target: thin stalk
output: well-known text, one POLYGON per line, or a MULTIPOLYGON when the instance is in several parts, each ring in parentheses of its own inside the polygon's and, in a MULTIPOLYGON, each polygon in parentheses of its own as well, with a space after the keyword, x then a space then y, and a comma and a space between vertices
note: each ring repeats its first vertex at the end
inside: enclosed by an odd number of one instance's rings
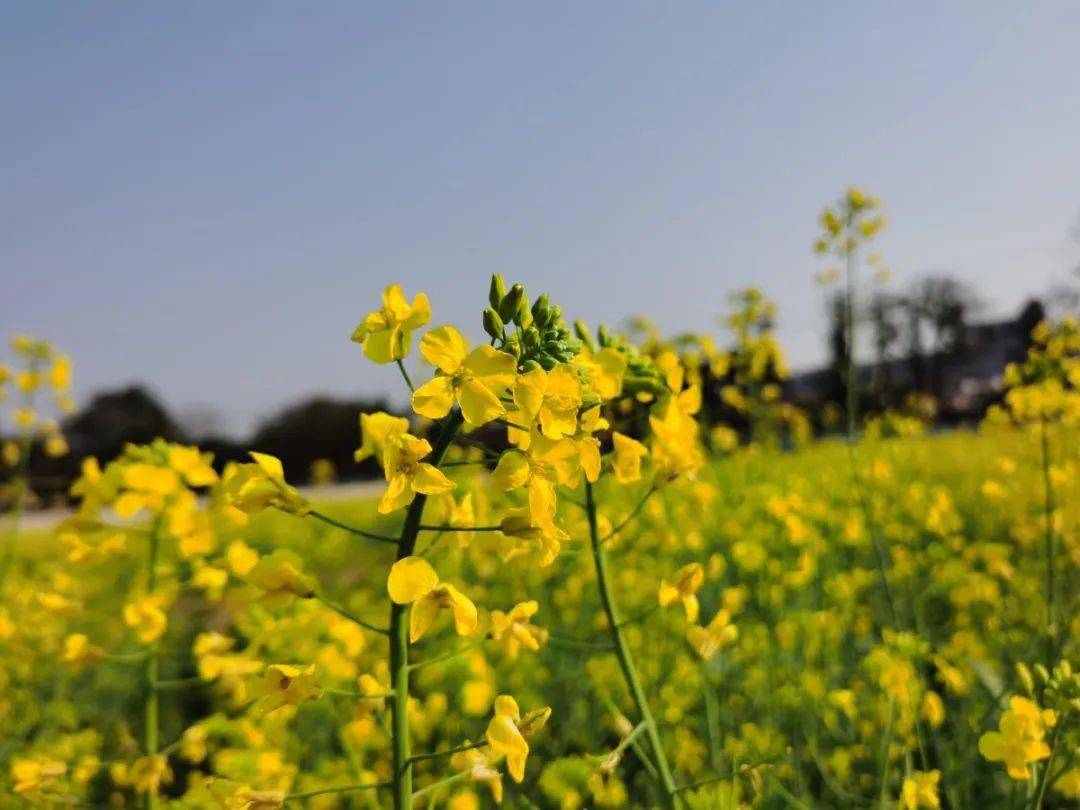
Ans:
POLYGON ((465 770, 428 785, 412 794, 410 798, 415 799, 419 798, 434 792, 440 789, 465 780, 471 777, 471 770, 465 770))
MULTIPOLYGON (((637 503, 626 517, 616 526, 612 529, 599 540, 601 544, 605 543, 617 534, 623 529, 638 515, 649 499, 658 489, 657 483, 653 482, 642 498, 637 503)), ((588 508, 586 503, 586 509, 588 508)))
POLYGON ((284 798, 287 801, 300 800, 320 796, 378 789, 391 786, 389 782, 379 783, 320 789, 301 793, 290 794, 284 798))
POLYGON ((450 660, 466 653, 481 646, 489 640, 485 638, 437 657, 416 662, 408 665, 408 670, 413 671, 450 660))
MULTIPOLYGON (((155 645, 148 652, 145 668, 146 693, 145 706, 145 752, 148 757, 157 756, 160 743, 159 736, 160 732, 159 723, 160 701, 158 687, 160 661, 157 649, 155 645)), ((150 535, 147 559, 147 571, 148 577, 147 590, 148 594, 153 594, 157 584, 157 567, 160 544, 160 534, 162 519, 158 518, 150 535)), ((158 803, 157 791, 153 789, 146 793, 146 806, 148 810, 156 810, 158 803)))
POLYGON ((670 808, 677 807, 676 788, 655 720, 652 714, 633 659, 621 628, 619 614, 611 592, 608 578, 606 552, 600 540, 597 525, 597 514, 592 484, 585 481, 586 507, 599 593, 608 622, 616 655, 628 687, 642 721, 646 727, 646 737, 652 750, 664 796, 664 805, 670 808))
POLYGON ((1046 562, 1045 593, 1046 601, 1046 666, 1051 668, 1056 658, 1056 636, 1055 571, 1055 535, 1053 523, 1054 495, 1050 469, 1050 453, 1047 420, 1045 416, 1041 419, 1040 428, 1041 460, 1044 494, 1044 535, 1046 562))
POLYGON ((371 532, 349 525, 313 509, 308 512, 308 514, 320 521, 358 536, 384 543, 396 545, 399 539, 387 536, 371 532))
POLYGON ((1052 780, 1049 777, 1056 753, 1057 743, 1063 723, 1060 722, 1056 725, 1050 741, 1050 755, 1040 776, 1038 786, 1035 793, 1032 806, 1033 810, 1041 810, 1046 792, 1052 780))
MULTIPOLYGON (((394 693, 391 709, 394 773, 392 785, 394 810, 411 810, 413 799, 412 785, 411 746, 408 710, 409 688, 409 606, 394 603, 391 607, 389 635, 390 651, 391 687, 394 693)), ((426 499, 425 495, 418 493, 408 509, 398 544, 397 561, 413 555, 426 499)), ((462 421, 460 411, 454 410, 446 417, 427 462, 438 467, 462 421)))
POLYGON ((463 526, 441 525, 419 525, 419 531, 438 532, 444 532, 448 531, 459 532, 498 532, 502 531, 501 525, 485 526, 463 526))
MULTIPOLYGON (((846 294, 845 299, 846 343, 846 390, 847 436, 850 443, 855 441, 857 429, 858 410, 855 321, 855 301, 856 287, 855 283, 856 253, 855 248, 849 247, 846 252, 846 294)), ((849 220, 849 231, 852 224, 849 220)))
POLYGON ((396 363, 407 386, 411 392, 415 392, 415 388, 407 371, 401 359, 397 359, 396 363))
POLYGON ((410 758, 410 763, 451 756, 455 754, 478 749, 488 745, 487 740, 466 744, 455 748, 442 750, 424 754, 415 755, 410 758))
POLYGON ((389 631, 387 628, 379 627, 368 622, 358 617, 335 603, 330 601, 321 595, 316 593, 311 597, 339 615, 371 631, 384 635, 388 635, 389 631))

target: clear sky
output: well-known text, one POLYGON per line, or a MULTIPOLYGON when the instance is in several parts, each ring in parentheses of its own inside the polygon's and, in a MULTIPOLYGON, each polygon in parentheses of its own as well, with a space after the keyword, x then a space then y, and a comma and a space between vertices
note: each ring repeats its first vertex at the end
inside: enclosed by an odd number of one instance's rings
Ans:
POLYGON ((392 368, 370 366, 347 336, 391 280, 431 295, 435 322, 478 323, 490 272, 500 271, 594 324, 646 311, 666 330, 712 329, 728 289, 757 283, 780 302, 783 340, 796 367, 823 357, 824 308, 811 276, 823 266, 810 252, 818 209, 853 181, 884 197, 891 225, 879 244, 897 279, 942 269, 972 280, 997 311, 1008 311, 1067 272, 1080 252, 1070 233, 1080 210, 1080 2, 742 3, 296 3, 245 3, 7 2, 0 11, 0 269, 0 324, 51 339, 75 356, 78 394, 143 379, 176 410, 212 405, 235 431, 308 392, 369 394, 400 391, 392 368))

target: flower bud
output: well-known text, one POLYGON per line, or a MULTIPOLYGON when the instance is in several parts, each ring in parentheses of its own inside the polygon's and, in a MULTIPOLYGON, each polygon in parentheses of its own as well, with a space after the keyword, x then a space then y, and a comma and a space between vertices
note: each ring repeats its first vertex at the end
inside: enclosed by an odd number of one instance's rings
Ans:
POLYGON ((533 320, 531 313, 527 296, 523 294, 519 305, 513 320, 520 327, 525 327, 531 324, 533 320))
POLYGON ((489 302, 492 308, 498 309, 503 298, 506 294, 505 284, 501 274, 493 274, 489 290, 489 302))
POLYGON ((494 308, 488 306, 483 313, 483 326, 488 335, 494 338, 501 338, 504 332, 504 323, 494 308))
POLYGON ((611 338, 605 326, 601 325, 597 331, 599 343, 601 347, 606 347, 611 343, 611 338))
POLYGON ((1030 670, 1023 662, 1018 662, 1015 667, 1017 675, 1023 684, 1025 689, 1030 696, 1034 691, 1034 680, 1030 670))
POLYGON ((502 299, 498 307, 498 313, 504 322, 512 320, 517 311, 525 292, 521 284, 515 284, 510 290, 502 299))

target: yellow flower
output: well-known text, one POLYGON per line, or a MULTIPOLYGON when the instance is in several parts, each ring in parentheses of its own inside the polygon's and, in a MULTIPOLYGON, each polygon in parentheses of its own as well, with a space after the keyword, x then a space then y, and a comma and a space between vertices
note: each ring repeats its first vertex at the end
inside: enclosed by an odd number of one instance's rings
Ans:
POLYGON ((162 785, 171 782, 173 774, 168 764, 168 758, 164 755, 154 755, 137 758, 132 764, 128 772, 128 779, 137 792, 155 794, 159 792, 162 785))
POLYGON ((135 630, 138 637, 145 644, 152 643, 162 636, 167 626, 167 619, 165 611, 165 597, 160 594, 142 596, 139 600, 125 604, 123 610, 123 617, 126 624, 135 630))
POLYGON ((640 442, 615 430, 612 434, 613 446, 613 468, 616 481, 621 484, 630 483, 641 479, 641 459, 648 454, 648 449, 640 442))
POLYGON ((627 360, 621 352, 611 348, 604 348, 594 353, 587 346, 583 346, 581 351, 573 360, 574 364, 584 368, 589 387, 603 402, 619 396, 622 392, 623 379, 627 366, 627 360))
POLYGON ((430 419, 438 419, 449 413, 456 398, 468 428, 478 427, 506 413, 506 407, 499 399, 514 382, 517 364, 514 356, 484 344, 469 352, 465 338, 452 326, 442 326, 427 332, 421 340, 420 351, 426 359, 438 368, 439 372, 433 379, 416 389, 412 396, 412 405, 415 412, 430 419))
POLYGON ((58 392, 63 392, 68 390, 71 386, 72 366, 70 358, 62 354, 58 354, 55 358, 49 371, 50 383, 53 388, 58 392))
POLYGON ((298 705, 303 702, 321 697, 323 691, 316 681, 316 664, 311 664, 306 667, 296 665, 274 664, 267 668, 261 680, 252 687, 252 694, 257 698, 251 709, 252 716, 261 717, 287 705, 298 705))
POLYGON ((726 610, 719 610, 707 626, 691 625, 686 632, 686 637, 688 642, 698 656, 703 660, 708 661, 718 653, 724 647, 734 643, 738 638, 738 630, 736 626, 730 623, 730 613, 726 610))
POLYGON ((538 543, 541 551, 540 566, 545 567, 551 564, 559 554, 562 543, 570 539, 568 534, 550 521, 537 523, 528 510, 509 510, 500 523, 500 530, 504 535, 538 543))
POLYGON ((534 525, 547 526, 553 523, 557 507, 555 488, 557 484, 572 485, 578 482, 581 468, 579 451, 573 442, 565 439, 555 440, 537 434, 532 437, 527 451, 510 450, 503 453, 492 475, 492 482, 498 487, 507 491, 527 486, 529 491, 529 508, 534 525))
POLYGON ((696 622, 699 612, 699 605, 696 594, 704 582, 704 571, 700 563, 695 562, 684 566, 677 571, 670 581, 664 579, 661 583, 658 594, 658 600, 661 607, 665 607, 679 601, 683 604, 687 619, 691 623, 696 622))
POLYGON ((530 619, 538 610, 538 602, 530 600, 518 604, 507 613, 496 610, 491 612, 491 635, 494 640, 503 642, 507 654, 510 659, 516 659, 522 647, 535 653, 547 641, 548 631, 530 623, 530 619))
POLYGON ((208 789, 212 796, 223 810, 278 810, 284 806, 286 795, 283 790, 256 790, 248 785, 218 778, 210 778, 207 782, 208 789))
POLYGON ((66 764, 60 761, 41 758, 27 759, 12 759, 11 772, 14 792, 21 796, 34 799, 41 798, 41 792, 56 788, 67 770, 66 764))
POLYGON ((286 483, 282 463, 274 456, 256 452, 249 452, 254 464, 232 464, 226 471, 224 477, 225 500, 231 506, 245 514, 260 511, 270 507, 275 507, 296 515, 306 515, 310 509, 309 503, 297 490, 286 483))
POLYGON ((1051 751, 1044 739, 1047 724, 1052 725, 1056 718, 1053 713, 1047 714, 1031 701, 1023 697, 1013 696, 1010 700, 1010 709, 1004 712, 999 722, 999 730, 982 734, 978 742, 979 751, 987 761, 1004 763, 1011 778, 1022 782, 1030 779, 1029 764, 1049 758, 1051 751))
POLYGON ((539 368, 519 376, 514 384, 513 399, 527 426, 538 420, 541 434, 549 438, 558 439, 576 434, 578 427, 578 414, 582 401, 582 387, 577 372, 570 365, 564 364, 556 367, 549 372, 539 368))
POLYGON ((679 406, 678 400, 674 397, 669 397, 667 403, 659 407, 663 415, 650 414, 649 421, 653 436, 651 453, 654 461, 659 469, 670 475, 686 475, 691 476, 698 471, 704 462, 704 456, 698 444, 698 424, 690 415, 679 406))
POLYGON ((12 415, 14 421, 17 426, 24 429, 31 427, 37 419, 37 415, 33 409, 24 407, 15 409, 12 415))
POLYGON ((428 323, 431 314, 430 305, 425 293, 417 293, 410 307, 399 284, 393 284, 385 288, 382 296, 383 304, 380 310, 368 314, 351 335, 352 341, 360 343, 366 356, 374 362, 383 364, 402 359, 408 355, 412 331, 428 323))
POLYGON ((395 562, 388 577, 387 590, 392 601, 401 605, 412 604, 410 619, 410 641, 415 642, 424 635, 442 609, 450 609, 453 614, 456 632, 460 635, 469 635, 475 631, 477 624, 477 610, 474 604, 451 584, 440 582, 438 575, 429 563, 421 557, 409 556, 395 562))
POLYGON ((478 749, 472 749, 454 754, 450 761, 452 768, 460 772, 469 772, 469 781, 487 784, 496 804, 500 804, 503 797, 503 791, 502 774, 493 766, 491 761, 492 757, 485 751, 478 749))
POLYGON ((494 715, 487 728, 485 736, 491 751, 496 756, 505 756, 511 777, 518 783, 523 781, 527 757, 530 749, 525 737, 539 731, 544 725, 550 715, 550 708, 537 709, 522 718, 517 702, 510 695, 498 695, 494 702, 494 715))
POLYGON ((104 649, 90 643, 88 638, 85 634, 75 633, 67 636, 63 641, 61 659, 66 664, 78 671, 89 665, 95 664, 103 660, 106 654, 104 649))
POLYGON ((201 487, 210 486, 218 482, 218 477, 210 463, 213 455, 200 453, 197 447, 192 447, 177 445, 169 446, 168 459, 169 467, 182 475, 188 485, 194 487, 201 487))
POLYGON ((266 605, 272 609, 284 607, 291 602, 293 597, 311 598, 317 590, 317 582, 314 577, 303 572, 301 558, 294 552, 284 549, 277 549, 269 555, 262 557, 250 570, 247 575, 247 581, 265 592, 261 600, 266 605))
POLYGON ((932 810, 938 810, 940 803, 938 795, 938 785, 941 776, 940 771, 935 770, 928 772, 914 771, 910 777, 904 779, 901 792, 901 810, 918 810, 925 808, 932 810))
POLYGON ((129 518, 145 508, 153 512, 159 512, 163 509, 166 498, 179 490, 182 484, 176 470, 142 462, 136 462, 124 467, 122 471, 122 482, 126 490, 117 499, 114 505, 115 510, 120 517, 129 518))
POLYGON ((362 441, 361 447, 354 452, 354 461, 359 463, 370 457, 381 457, 388 437, 391 433, 406 434, 409 429, 409 421, 403 417, 395 417, 384 412, 376 412, 360 415, 360 425, 362 441))
POLYGON ((383 462, 384 472, 388 485, 378 504, 378 511, 382 514, 387 514, 406 506, 414 500, 416 494, 435 495, 453 490, 457 486, 433 465, 421 462, 432 450, 429 442, 406 433, 392 433, 387 436, 387 441, 383 451, 383 462))

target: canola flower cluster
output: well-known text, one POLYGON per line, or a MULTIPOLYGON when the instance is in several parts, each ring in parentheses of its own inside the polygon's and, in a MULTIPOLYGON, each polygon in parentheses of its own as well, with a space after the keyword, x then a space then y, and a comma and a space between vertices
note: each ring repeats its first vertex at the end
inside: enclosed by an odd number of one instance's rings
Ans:
MULTIPOLYGON (((352 335, 367 359, 400 375, 411 396, 412 416, 360 413, 357 460, 377 459, 386 483, 373 502, 314 504, 287 479, 280 460, 254 450, 248 462, 218 466, 200 449, 157 441, 103 463, 88 458, 72 491, 79 506, 54 535, 16 543, 0 613, 0 728, 4 728, 0 805, 265 809, 285 807, 683 807, 1068 807, 1080 800, 1080 634, 1076 333, 1071 322, 1039 328, 1028 361, 1006 374, 1010 392, 979 433, 927 437, 917 416, 886 414, 869 423, 859 444, 825 441, 785 451, 773 437, 782 430, 806 439, 807 423, 782 403, 776 383, 787 371, 771 332, 772 304, 750 290, 733 298, 732 347, 721 351, 702 337, 639 340, 566 322, 559 307, 495 276, 480 321, 487 339, 475 346, 453 325, 433 325, 430 301, 392 285, 352 335), (703 367, 724 381, 723 403, 748 419, 752 441, 701 427, 703 367), (431 371, 415 385, 406 363, 419 355, 431 371)), ((49 351, 38 365, 54 370, 60 359, 49 351)))

